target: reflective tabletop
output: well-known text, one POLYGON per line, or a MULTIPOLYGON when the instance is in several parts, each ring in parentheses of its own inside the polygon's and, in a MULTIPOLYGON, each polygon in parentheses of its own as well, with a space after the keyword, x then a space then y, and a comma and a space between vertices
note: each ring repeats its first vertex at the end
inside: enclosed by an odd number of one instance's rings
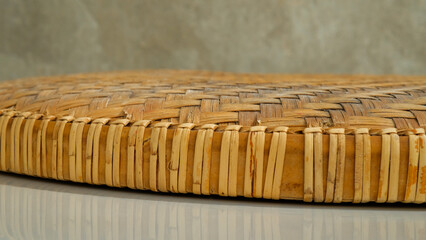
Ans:
POLYGON ((0 173, 0 239, 173 239, 336 239, 426 239, 426 205, 383 205, 372 204, 364 205, 338 205, 308 204, 291 201, 275 201, 220 198, 214 197, 202 197, 191 195, 173 195, 136 191, 53 181, 0 173))

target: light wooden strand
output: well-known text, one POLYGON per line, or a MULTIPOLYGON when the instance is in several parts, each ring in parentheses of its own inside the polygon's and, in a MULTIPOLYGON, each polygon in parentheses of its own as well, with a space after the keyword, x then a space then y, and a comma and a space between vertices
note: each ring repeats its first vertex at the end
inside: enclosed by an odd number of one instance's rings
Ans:
MULTIPOLYGON (((193 176, 193 184, 192 188, 194 194, 201 194, 201 187, 202 171, 203 161, 204 143, 205 139, 206 129, 200 129, 197 134, 195 144, 194 155, 193 176)), ((171 188, 172 191, 175 191, 175 189, 171 188)), ((171 169, 172 170, 174 170, 173 165, 171 169)))
POLYGON ((399 135, 395 132, 390 134, 391 136, 391 149, 389 179, 389 185, 388 202, 393 203, 397 201, 398 196, 399 180, 400 158, 400 144, 399 135))
POLYGON ((353 203, 365 202, 369 201, 370 189, 370 177, 371 155, 369 134, 369 130, 365 128, 360 128, 355 130, 355 158, 354 181, 354 196, 353 203))
POLYGON ((155 191, 157 191, 157 174, 158 154, 158 141, 161 128, 157 123, 152 129, 150 143, 150 155, 149 180, 149 184, 150 190, 155 191))
MULTIPOLYGON (((391 186, 390 182, 390 178, 395 176, 396 173, 395 158, 398 157, 398 165, 399 163, 399 157, 395 153, 397 150, 399 155, 399 146, 396 146, 395 140, 398 140, 398 136, 396 134, 396 129, 394 128, 382 129, 382 150, 380 168, 378 192, 377 202, 382 203, 390 200, 393 201, 393 199, 390 199, 390 196, 395 197, 395 191, 397 192, 397 183, 396 185, 396 190, 395 186, 391 186), (392 161, 393 168, 392 174, 390 174, 390 167, 392 161), (391 189, 392 187, 392 194, 390 194, 391 189), (398 149, 392 149, 396 147, 398 147, 398 149), (396 138, 393 136, 396 135, 396 138)), ((399 164, 398 169, 399 171, 399 164)))
POLYGON ((222 196, 227 196, 228 194, 228 185, 229 181, 228 177, 229 171, 229 157, 231 132, 233 132, 228 128, 227 128, 222 135, 222 139, 220 156, 219 161, 219 177, 218 181, 219 181, 218 185, 219 195, 222 196))
POLYGON ((316 202, 321 202, 324 200, 323 185, 323 169, 322 146, 322 129, 318 127, 314 127, 310 128, 305 128, 304 131, 305 138, 304 167, 304 202, 310 202, 314 200, 316 202))
POLYGON ((12 171, 16 173, 21 173, 23 172, 22 167, 21 165, 23 156, 25 152, 25 151, 21 145, 21 141, 24 139, 20 140, 21 134, 22 124, 23 120, 27 118, 31 113, 29 112, 22 112, 24 113, 19 113, 15 118, 13 122, 16 123, 14 129, 12 123, 12 130, 14 137, 12 138, 14 142, 10 141, 13 147, 13 152, 10 160, 14 162, 14 167, 12 171))
POLYGON ((421 131, 408 131, 409 145, 409 156, 408 163, 407 180, 404 198, 403 202, 408 203, 414 202, 416 195, 417 180, 418 170, 420 151, 420 134, 424 133, 424 129, 418 129, 421 131))
MULTIPOLYGON (((20 156, 17 160, 17 165, 20 173, 24 173, 24 162, 26 161, 27 147, 27 137, 26 132, 28 128, 27 121, 30 119, 28 119, 31 114, 30 112, 25 112, 21 114, 23 121, 25 118, 25 123, 22 129, 22 139, 16 141, 18 146, 20 145, 21 146, 14 150, 17 151, 20 156)), ((21 127, 20 127, 18 128, 17 129, 17 133, 20 139, 21 133, 21 127)), ((22 125, 22 122, 19 124, 22 125)))
POLYGON ((190 130, 196 125, 190 123, 179 125, 175 131, 173 139, 172 148, 171 160, 169 169, 170 173, 170 191, 174 192, 187 193, 186 186, 187 167, 188 155, 188 150, 189 138, 190 130))
POLYGON ((222 137, 221 149, 219 163, 219 195, 226 196, 236 196, 237 175, 239 136, 238 132, 242 126, 238 125, 231 125, 226 127, 222 137), (230 191, 232 192, 230 195, 230 191))
POLYGON ((419 155, 418 172, 417 185, 416 192, 415 203, 425 203, 426 201, 426 145, 426 136, 424 132, 424 129, 417 129, 417 131, 419 135, 419 155))
POLYGON ((135 157, 136 137, 136 133, 139 126, 132 124, 130 128, 128 136, 127 155, 127 180, 126 178, 127 187, 134 189, 135 189, 135 157))
POLYGON ((50 121, 55 119, 57 117, 53 116, 44 116, 37 132, 36 153, 36 160, 35 158, 36 163, 35 165, 36 167, 35 172, 38 177, 48 177, 47 170, 47 127, 50 121))
POLYGON ((112 124, 118 125, 117 126, 116 131, 114 136, 113 159, 113 184, 116 188, 121 186, 120 171, 121 155, 121 141, 122 133, 124 126, 125 126, 131 121, 128 119, 120 119, 112 122, 112 124))
POLYGON ((10 171, 17 173, 21 173, 21 168, 19 158, 20 160, 20 131, 22 123, 22 122, 25 117, 20 113, 12 120, 11 133, 10 140, 11 146, 11 150, 10 154, 11 154, 10 158, 11 166, 10 171))
MULTIPOLYGON (((57 120, 54 127, 52 137, 52 143, 51 162, 51 177, 55 179, 58 179, 57 166, 57 157, 58 139, 58 133, 61 122, 62 121, 57 120)), ((28 135, 28 139, 32 137, 28 134, 24 134, 27 135, 28 135)), ((28 125, 30 125, 30 121, 28 121, 28 125)))
POLYGON ((274 131, 272 135, 272 137, 270 147, 270 151, 268 157, 267 167, 265 175, 265 181, 264 188, 263 197, 267 199, 271 199, 272 195, 272 186, 276 161, 277 154, 278 148, 279 136, 279 132, 275 131, 274 131))
MULTIPOLYGON (((9 137, 9 142, 8 146, 10 155, 8 160, 9 162, 9 171, 17 173, 15 165, 15 149, 14 151, 15 145, 15 136, 14 131, 19 120, 19 116, 11 119, 12 122, 11 127, 11 133, 9 137)), ((16 148, 18 147, 17 145, 16 148)))
POLYGON ((187 192, 186 185, 187 169, 188 163, 188 151, 190 136, 191 129, 196 125, 191 123, 187 123, 185 124, 181 124, 177 127, 182 128, 183 128, 182 133, 180 144, 179 157, 179 168, 178 187, 178 191, 181 193, 185 193, 187 192))
POLYGON ((57 169, 57 173, 58 179, 63 180, 64 180, 63 161, 63 137, 66 124, 74 119, 74 117, 70 116, 66 116, 59 119, 59 126, 57 129, 57 133, 58 134, 54 133, 54 137, 56 134, 57 138, 54 138, 53 142, 53 146, 54 148, 52 152, 53 155, 54 153, 54 157, 52 157, 53 161, 56 163, 57 169))
POLYGON ((68 145, 69 143, 68 154, 69 172, 70 180, 75 182, 77 181, 76 176, 76 136, 77 130, 79 123, 74 120, 71 124, 71 128, 70 131, 68 145))
POLYGON ((382 132, 382 142, 380 168, 379 175, 378 190, 378 194, 376 202, 382 203, 387 201, 388 189, 389 170, 390 154, 390 136, 384 132, 382 132))
POLYGON ((371 138, 368 132, 368 128, 367 131, 363 135, 363 162, 364 160, 363 169, 363 187, 362 198, 361 202, 365 203, 371 201, 371 149, 371 138))
POLYGON ((106 144, 105 166, 105 184, 108 186, 113 186, 113 157, 114 137, 117 126, 116 124, 111 124, 108 129, 106 144))
POLYGON ((343 200, 344 176, 345 177, 346 155, 346 136, 343 134, 338 134, 337 139, 337 155, 336 176, 334 194, 334 198, 333 202, 336 203, 341 203, 343 200))
POLYGON ((83 156, 83 133, 85 125, 89 123, 91 119, 87 117, 85 118, 80 118, 75 120, 75 121, 80 123, 77 128, 76 141, 76 178, 77 182, 84 182, 84 178, 83 174, 85 171, 85 164, 86 164, 85 160, 85 156, 83 156))
MULTIPOLYGON (((32 147, 33 129, 35 121, 35 120, 40 118, 43 116, 40 114, 34 114, 27 117, 24 127, 23 140, 22 152, 23 151, 22 155, 23 159, 23 173, 28 175, 32 175, 32 166, 31 168, 31 172, 29 166, 32 165, 32 147)), ((56 179, 56 175, 51 175, 53 176, 51 177, 56 179)))
POLYGON ((180 160, 179 162, 180 154, 180 143, 182 136, 183 128, 177 128, 174 133, 172 145, 172 150, 170 164, 169 170, 170 172, 170 191, 176 193, 178 192, 179 170, 179 166, 180 160))
POLYGON ((15 111, 5 111, 2 113, 1 120, 2 118, 1 124, 2 122, 1 129, 1 136, 0 155, 0 165, 2 170, 5 171, 9 171, 10 167, 10 164, 7 164, 6 153, 6 144, 7 128, 9 121, 16 113, 15 111))
POLYGON ((237 195, 237 185, 238 173, 239 151, 239 132, 237 132, 241 129, 237 126, 236 129, 231 132, 230 144, 229 161, 229 173, 228 192, 228 196, 236 197, 237 195))
POLYGON ((324 200, 324 194, 323 173, 323 139, 322 132, 315 132, 314 135, 314 187, 314 201, 317 202, 323 202, 324 200))
POLYGON ((173 123, 167 122, 161 122, 154 125, 152 130, 151 137, 151 145, 149 176, 149 186, 152 191, 158 191, 158 190, 166 192, 167 191, 166 174, 166 140, 167 128, 173 123))
POLYGON ((211 170, 212 152, 212 146, 213 142, 214 132, 216 125, 209 124, 213 127, 208 128, 206 131, 204 143, 204 150, 203 157, 202 172, 201 193, 204 195, 209 195, 211 191, 210 186, 210 174, 211 170))
POLYGON ((79 182, 83 182, 83 163, 82 165, 83 157, 82 149, 83 135, 83 127, 91 121, 91 119, 86 117, 84 118, 78 118, 73 121, 71 125, 69 140, 69 152, 68 150, 69 158, 68 156, 69 162, 69 172, 71 181, 79 182))
POLYGON ((86 170, 85 171, 86 174, 85 179, 86 182, 91 184, 93 183, 92 176, 92 169, 93 161, 92 157, 93 153, 93 144, 94 134, 96 126, 96 124, 91 123, 88 130, 86 141, 86 148, 85 155, 84 157, 86 170))
POLYGON ((141 122, 141 126, 139 127, 137 132, 136 143, 135 162, 136 166, 135 168, 136 188, 139 189, 145 189, 143 182, 143 173, 144 149, 145 142, 144 138, 145 130, 146 126, 151 122, 149 121, 145 121, 147 122, 141 122))
POLYGON ((328 203, 332 202, 334 198, 334 192, 336 177, 336 167, 338 155, 338 136, 339 134, 343 135, 344 133, 344 129, 342 128, 332 128, 334 129, 329 129, 329 137, 330 141, 329 146, 329 155, 326 185, 326 189, 325 202, 328 203))
POLYGON ((86 154, 86 179, 90 179, 95 184, 100 184, 99 173, 99 162, 100 146, 99 148, 100 142, 100 136, 103 126, 109 122, 110 118, 100 118, 92 121, 90 125, 87 137, 86 154), (91 174, 91 176, 88 175, 91 174))
POLYGON ((121 138, 123 127, 130 122, 128 119, 119 119, 112 122, 109 128, 107 136, 106 156, 105 167, 105 180, 107 185, 110 186, 120 187, 120 168, 121 138))
POLYGON ((159 134, 158 155, 157 176, 158 190, 163 192, 167 192, 168 191, 167 186, 167 171, 168 173, 167 164, 167 157, 166 153, 167 149, 167 127, 162 127, 159 134))
POLYGON ((31 175, 35 175, 35 169, 34 152, 33 148, 34 144, 33 145, 34 135, 34 130, 35 120, 37 120, 43 116, 40 114, 34 114, 36 115, 32 115, 30 119, 30 123, 28 129, 28 145, 27 150, 28 148, 27 156, 28 174, 31 175))
POLYGON ((250 128, 247 144, 247 149, 245 169, 244 186, 244 197, 253 197, 258 198, 262 197, 263 189, 262 190, 263 180, 263 166, 264 148, 265 134, 266 126, 256 126, 250 128))
POLYGON ((143 189, 143 140, 145 129, 149 124, 151 122, 148 120, 141 120, 132 124, 131 128, 130 128, 128 137, 127 172, 127 187, 132 188, 143 189))
POLYGON ((287 133, 286 133, 288 129, 287 127, 280 127, 275 131, 279 131, 279 140, 278 142, 279 148, 278 148, 276 164, 275 168, 273 184, 272 191, 272 199, 273 199, 277 200, 281 198, 281 188, 283 175, 285 156, 286 152, 287 140, 287 133))
POLYGON ((197 134, 195 145, 194 155, 193 176, 193 194, 199 194, 210 195, 210 186, 209 182, 210 176, 211 148, 213 137, 213 132, 218 126, 214 124, 206 124, 202 125, 197 134))
POLYGON ((355 157, 354 178, 354 194, 353 203, 360 203, 362 199, 362 194, 363 188, 362 190, 363 172, 363 168, 364 160, 363 162, 364 150, 363 137, 361 133, 362 128, 361 130, 357 129, 355 132, 355 157))
POLYGON ((303 200, 306 202, 312 202, 313 198, 314 179, 313 178, 314 172, 313 168, 314 166, 313 138, 313 135, 310 131, 306 132, 307 128, 304 131, 305 136, 304 155, 304 196, 303 200))
POLYGON ((263 196, 265 198, 278 200, 280 197, 282 179, 284 163, 285 159, 286 143, 288 127, 276 127, 273 132, 268 159, 267 168, 265 176, 265 180, 263 196))

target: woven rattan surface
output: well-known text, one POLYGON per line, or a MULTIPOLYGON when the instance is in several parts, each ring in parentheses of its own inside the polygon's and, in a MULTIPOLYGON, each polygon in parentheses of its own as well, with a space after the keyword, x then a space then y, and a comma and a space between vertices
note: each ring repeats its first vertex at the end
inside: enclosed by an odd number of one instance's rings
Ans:
POLYGON ((56 179, 167 192, 205 194, 281 199, 302 199, 306 201, 329 202, 349 201, 354 202, 426 202, 426 151, 424 146, 426 119, 426 77, 400 76, 327 76, 213 73, 209 71, 153 71, 89 74, 15 80, 0 83, 0 125, 1 161, 0 170, 56 179))

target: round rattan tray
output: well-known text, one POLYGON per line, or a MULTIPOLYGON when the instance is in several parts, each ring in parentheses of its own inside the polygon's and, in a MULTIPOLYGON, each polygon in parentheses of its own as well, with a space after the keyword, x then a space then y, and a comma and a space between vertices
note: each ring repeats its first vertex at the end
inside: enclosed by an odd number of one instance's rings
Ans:
POLYGON ((0 170, 45 178, 154 191, 274 199, 290 199, 320 202, 387 202, 426 203, 426 138, 424 128, 426 124, 426 77, 398 76, 358 76, 239 74, 192 71, 157 70, 152 71, 88 74, 15 80, 0 83, 0 170))

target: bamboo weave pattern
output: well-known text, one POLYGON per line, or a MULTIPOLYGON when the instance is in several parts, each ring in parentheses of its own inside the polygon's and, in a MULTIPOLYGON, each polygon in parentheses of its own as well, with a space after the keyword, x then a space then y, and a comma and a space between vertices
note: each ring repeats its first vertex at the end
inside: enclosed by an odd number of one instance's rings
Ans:
POLYGON ((165 192, 278 199, 294 199, 319 202, 404 202, 424 203, 426 199, 426 150, 425 144, 426 108, 426 77, 366 76, 320 76, 237 74, 194 71, 144 71, 100 74, 88 74, 16 80, 0 83, 0 170, 54 179, 165 192))

